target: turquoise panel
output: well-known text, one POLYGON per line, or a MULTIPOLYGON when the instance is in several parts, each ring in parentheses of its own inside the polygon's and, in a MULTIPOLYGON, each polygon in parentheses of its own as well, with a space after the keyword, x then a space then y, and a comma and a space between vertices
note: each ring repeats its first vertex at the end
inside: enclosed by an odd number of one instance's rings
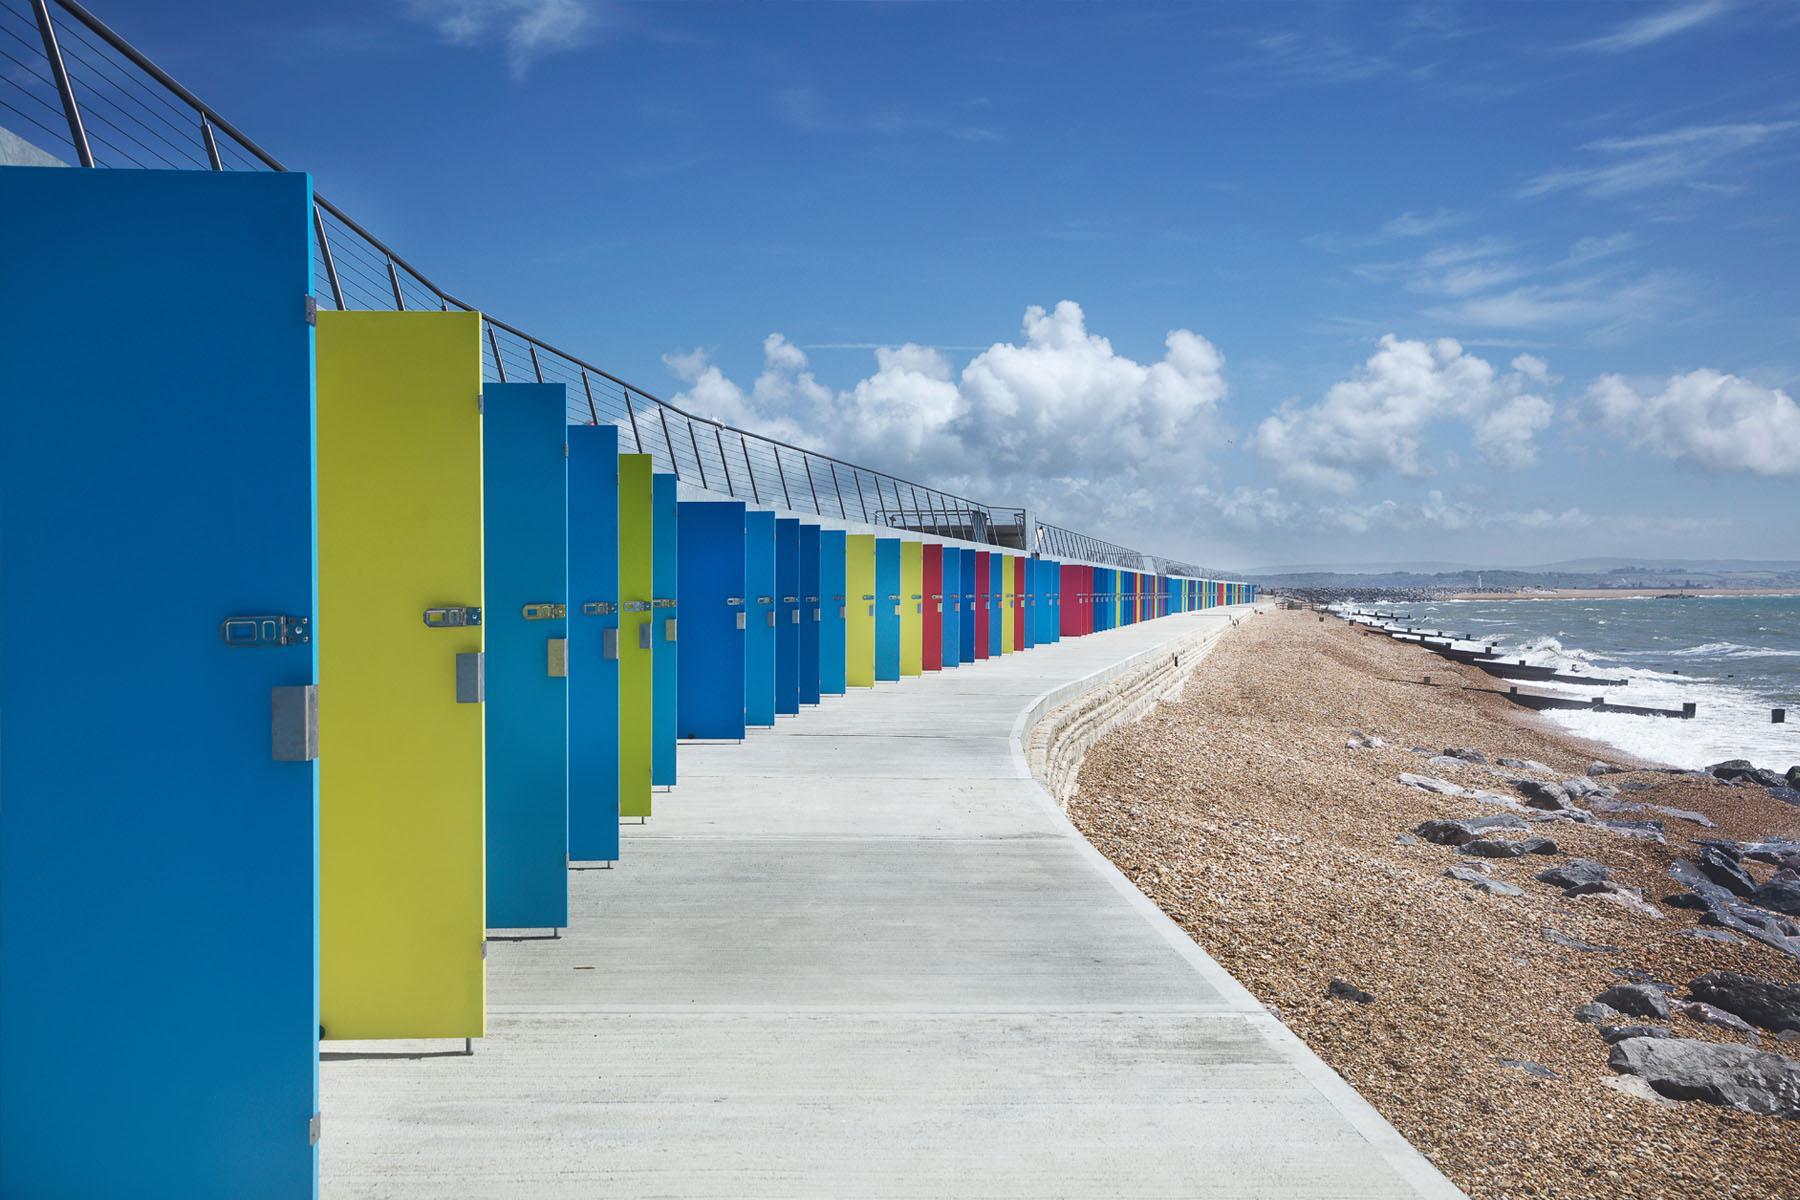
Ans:
POLYGON ((568 427, 569 705, 569 855, 577 861, 617 861, 620 852, 619 817, 619 553, 618 429, 610 425, 568 427))
POLYGON ((745 671, 745 719, 749 726, 772 726, 776 713, 776 519, 771 512, 748 511, 745 520, 745 553, 747 625, 745 671))
POLYGON ((875 677, 877 681, 898 681, 900 677, 900 540, 893 538, 877 538, 875 543, 876 555, 875 599, 873 603, 875 618, 875 677))
POLYGON ((677 781, 677 752, 679 700, 679 564, 680 560, 678 482, 674 474, 660 473, 653 476, 653 581, 652 786, 673 788, 677 781))

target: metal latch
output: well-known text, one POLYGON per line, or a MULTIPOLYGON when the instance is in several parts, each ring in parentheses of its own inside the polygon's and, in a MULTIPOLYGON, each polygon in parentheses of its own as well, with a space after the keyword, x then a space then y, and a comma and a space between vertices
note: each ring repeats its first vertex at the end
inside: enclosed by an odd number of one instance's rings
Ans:
POLYGON ((672 609, 677 607, 677 600, 674 598, 654 598, 651 602, 652 607, 658 609, 672 609))
POLYGON ((677 641, 677 618, 671 617, 664 624, 665 636, 665 640, 672 643, 677 641))
POLYGON ((432 629, 470 627, 482 625, 482 611, 480 607, 444 607, 426 609, 422 615, 425 626, 432 629))
POLYGON ((725 604, 729 607, 739 607, 743 606, 745 602, 743 597, 730 596, 726 598, 725 604))
POLYGON ((781 599, 783 604, 797 604, 799 599, 798 596, 783 596, 781 599))
POLYGON ((272 615, 230 617, 220 623, 220 637, 228 646, 241 647, 283 646, 293 644, 306 644, 310 642, 310 618, 302 616, 272 615))
POLYGON ((591 616, 603 616, 614 615, 618 608, 613 602, 599 601, 584 602, 581 606, 581 610, 584 615, 591 616))
POLYGON ((634 600, 622 602, 622 610, 625 612, 645 612, 650 611, 651 605, 648 601, 634 600))
POLYGON ((602 641, 602 660, 607 661, 618 661, 620 656, 619 637, 619 631, 615 628, 608 628, 601 631, 602 641))
POLYGON ((459 653, 455 656, 455 670, 456 702, 460 704, 482 703, 485 699, 484 656, 482 651, 459 653))
POLYGON ((546 643, 547 649, 547 676, 561 678, 567 676, 567 638, 549 638, 546 643))
POLYGON ((559 603, 530 603, 523 606, 521 612, 524 619, 528 621, 562 619, 566 617, 566 605, 559 603))
POLYGON ((740 611, 735 614, 735 627, 739 630, 747 630, 747 613, 740 611))
POLYGON ((305 322, 309 325, 316 326, 318 309, 316 296, 308 294, 303 298, 303 314, 305 322))
POLYGON ((649 650, 653 648, 653 632, 652 625, 648 622, 638 625, 640 649, 649 650))
POLYGON ((773 596, 769 595, 761 595, 756 597, 756 603, 759 605, 769 605, 773 603, 773 596))
POLYGON ((318 702, 316 685, 275 686, 271 691, 271 753, 273 761, 290 762, 309 762, 318 759, 318 702))

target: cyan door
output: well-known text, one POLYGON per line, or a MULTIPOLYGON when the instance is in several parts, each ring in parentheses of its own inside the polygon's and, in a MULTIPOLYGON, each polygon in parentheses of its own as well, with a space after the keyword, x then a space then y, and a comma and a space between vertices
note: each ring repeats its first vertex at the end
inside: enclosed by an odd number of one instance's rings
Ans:
POLYGON ((617 427, 608 425, 568 427, 569 667, 569 856, 576 861, 616 861, 620 853, 618 772, 619 768, 619 463, 617 427))
POLYGON ((486 727, 486 921, 489 928, 559 928, 567 924, 568 803, 567 798, 567 553, 566 388, 560 384, 487 384, 483 389, 483 500, 486 727))
POLYGON ((7 384, 0 392, 0 1002, 0 1195, 11 1197, 310 1197, 315 1193, 317 1085, 317 780, 308 714, 316 710, 314 420, 310 181, 306 175, 17 168, 0 168, 0 269, 10 293, 0 335, 7 384))
POLYGON ((748 617, 745 670, 745 719, 749 726, 773 726, 776 713, 776 549, 775 516, 769 512, 746 512, 745 561, 748 617))
POLYGON ((823 621, 821 586, 821 530, 818 525, 802 524, 799 531, 800 640, 799 659, 799 703, 813 706, 820 702, 821 690, 820 656, 823 621))
POLYGON ((777 518, 776 523, 776 546, 775 708, 778 715, 798 715, 801 687, 800 682, 801 603, 800 594, 800 523, 797 519, 777 518))
POLYGON ((677 737, 679 669, 679 529, 678 481, 673 474, 659 473, 653 477, 653 725, 652 786, 673 788, 677 781, 677 737))
POLYGON ((941 591, 942 595, 942 625, 941 646, 942 666, 950 669, 959 665, 961 656, 961 615, 963 607, 961 593, 961 572, 963 551, 953 546, 945 546, 943 550, 941 591))
POLYGON ((899 539, 879 537, 875 540, 875 676, 877 681, 899 681, 901 666, 900 629, 901 618, 900 613, 901 543, 899 539))
POLYGON ((821 614, 819 633, 819 688, 821 695, 842 695, 846 692, 847 608, 857 599, 849 596, 846 572, 846 535, 844 531, 821 529, 819 535, 819 590, 821 614))

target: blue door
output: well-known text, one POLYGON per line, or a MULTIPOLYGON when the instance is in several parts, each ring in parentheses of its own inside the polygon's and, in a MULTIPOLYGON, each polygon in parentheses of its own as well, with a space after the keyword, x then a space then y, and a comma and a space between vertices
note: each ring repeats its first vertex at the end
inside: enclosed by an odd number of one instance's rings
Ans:
POLYGON ((742 740, 745 734, 745 504, 731 501, 703 502, 682 501, 678 504, 680 636, 686 650, 679 658, 677 725, 679 738, 742 740))
POLYGON ((976 637, 978 616, 975 605, 976 599, 976 584, 975 579, 977 550, 963 549, 957 552, 959 557, 960 611, 960 630, 959 662, 972 664, 976 658, 976 637))
POLYGON ((1024 606, 1024 619, 1021 626, 1023 636, 1021 649, 1033 648, 1038 642, 1038 628, 1037 623, 1039 583, 1039 560, 1028 557, 1024 559, 1024 580, 1019 597, 1019 603, 1024 606))
POLYGON ((900 677, 900 539, 878 537, 875 543, 876 557, 875 602, 875 677, 877 681, 898 681, 900 677))
POLYGON ((619 558, 618 429, 609 425, 569 427, 568 490, 569 854, 573 860, 612 862, 619 858, 619 558))
POLYGON ((820 702, 821 693, 820 650, 823 625, 821 587, 821 530, 819 526, 804 523, 799 529, 799 581, 801 594, 799 672, 799 700, 801 704, 815 705, 820 702))
POLYGON ((1062 613, 1062 562, 1053 560, 1048 564, 1049 572, 1045 582, 1046 610, 1044 628, 1046 641, 1053 644, 1061 641, 1062 613))
POLYGON ((776 721, 776 551, 775 516, 769 512, 746 512, 745 539, 747 626, 745 672, 745 720, 749 726, 772 726, 776 721))
POLYGON ((846 690, 846 574, 846 531, 821 529, 819 533, 819 566, 818 593, 820 597, 819 648, 819 688, 821 695, 843 695, 846 690))
POLYGON ((800 523, 797 519, 779 518, 776 522, 776 640, 775 705, 779 715, 798 715, 800 701, 800 627, 801 617, 800 584, 800 523))
POLYGON ((486 924, 491 928, 559 928, 567 924, 568 830, 567 765, 566 607, 568 600, 567 553, 566 389, 562 384, 487 384, 483 390, 483 527, 484 555, 486 924))
POLYGON ((961 574, 962 552, 954 546, 944 546, 942 560, 942 611, 941 662, 943 669, 959 666, 961 651, 961 574))
POLYGON ((309 714, 316 712, 313 332, 304 305, 311 293, 311 184, 304 174, 120 171, 0 167, 0 265, 11 294, 0 334, 7 379, 0 393, 0 961, 0 1195, 11 1197, 312 1197, 316 1175, 318 981, 317 774, 309 714))
POLYGON ((653 640, 652 727, 652 787, 673 787, 677 783, 677 739, 679 674, 678 609, 679 583, 679 524, 678 483, 674 474, 660 473, 653 476, 652 517, 653 547, 653 593, 652 636, 653 640))

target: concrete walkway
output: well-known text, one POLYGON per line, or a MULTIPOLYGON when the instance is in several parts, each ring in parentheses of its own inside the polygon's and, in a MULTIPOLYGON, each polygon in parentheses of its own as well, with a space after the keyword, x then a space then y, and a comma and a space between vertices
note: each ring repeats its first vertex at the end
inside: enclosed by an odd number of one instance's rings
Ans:
POLYGON ((1044 1197, 1048 1196, 1411 1197, 1461 1194, 1078 836, 1027 772, 1017 743, 1021 716, 1040 696, 1171 640, 1225 627, 1222 613, 1177 616, 830 700, 736 746, 683 746, 680 785, 629 838, 619 869, 575 874, 573 927, 560 940, 496 941, 489 949, 490 1034, 471 1056, 420 1057, 444 1044, 332 1044, 323 1067, 324 1196, 1044 1197))

